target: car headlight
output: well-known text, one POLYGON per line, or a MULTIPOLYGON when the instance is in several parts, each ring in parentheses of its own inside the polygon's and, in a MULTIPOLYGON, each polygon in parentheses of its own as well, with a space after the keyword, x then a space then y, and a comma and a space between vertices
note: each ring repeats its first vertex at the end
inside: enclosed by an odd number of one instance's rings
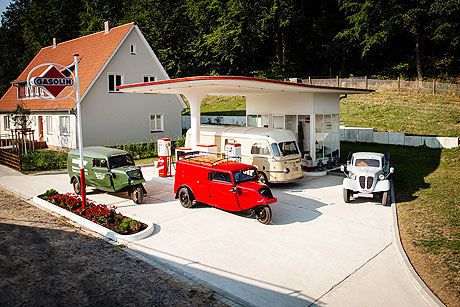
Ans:
POLYGON ((285 168, 287 169, 284 169, 284 173, 288 174, 290 172, 289 168, 285 168))
POLYGON ((384 174, 381 174, 378 176, 379 180, 384 180, 385 178, 384 174))

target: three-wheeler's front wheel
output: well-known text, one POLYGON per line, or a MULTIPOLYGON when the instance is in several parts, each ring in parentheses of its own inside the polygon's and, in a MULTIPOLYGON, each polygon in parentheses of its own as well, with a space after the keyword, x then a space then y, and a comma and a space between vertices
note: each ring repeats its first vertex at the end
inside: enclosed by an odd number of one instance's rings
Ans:
POLYGON ((269 206, 264 206, 256 209, 255 210, 256 218, 259 222, 263 224, 267 224, 271 221, 271 217, 272 215, 271 210, 269 206))

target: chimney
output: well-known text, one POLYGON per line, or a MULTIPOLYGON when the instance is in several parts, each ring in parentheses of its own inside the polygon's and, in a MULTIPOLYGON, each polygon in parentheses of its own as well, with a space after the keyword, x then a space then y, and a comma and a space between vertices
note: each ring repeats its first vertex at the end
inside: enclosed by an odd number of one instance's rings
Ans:
POLYGON ((61 38, 53 38, 53 48, 56 48, 59 43, 61 42, 61 38))
POLYGON ((110 33, 109 32, 115 25, 115 23, 113 22, 105 21, 104 24, 104 34, 110 33))

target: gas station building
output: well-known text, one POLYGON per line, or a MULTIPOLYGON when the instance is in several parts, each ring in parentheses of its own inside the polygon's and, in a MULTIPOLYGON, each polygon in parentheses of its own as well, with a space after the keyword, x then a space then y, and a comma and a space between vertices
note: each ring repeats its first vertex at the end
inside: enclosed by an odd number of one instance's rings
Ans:
POLYGON ((340 147, 340 104, 341 95, 356 94, 369 94, 372 90, 349 88, 318 86, 248 77, 220 76, 206 76, 204 77, 193 77, 124 85, 117 87, 121 92, 167 94, 183 94, 188 100, 190 105, 192 138, 192 144, 195 146, 200 144, 200 106, 203 99, 206 95, 226 96, 246 96, 246 122, 248 127, 284 128, 293 131, 297 138, 300 149, 303 155, 309 153, 314 161, 325 160, 339 155, 340 147))

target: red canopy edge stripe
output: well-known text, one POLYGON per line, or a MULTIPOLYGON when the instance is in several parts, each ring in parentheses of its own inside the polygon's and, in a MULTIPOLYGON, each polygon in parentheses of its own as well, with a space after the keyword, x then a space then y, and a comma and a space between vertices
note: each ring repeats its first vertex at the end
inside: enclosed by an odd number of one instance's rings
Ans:
POLYGON ((266 79, 262 79, 253 77, 237 76, 198 76, 196 77, 189 77, 173 79, 156 81, 151 82, 141 83, 122 85, 116 87, 117 89, 121 89, 144 86, 165 84, 174 83, 194 81, 211 80, 224 80, 247 81, 253 81, 284 85, 294 86, 306 88, 331 89, 339 89, 349 91, 360 91, 358 92, 366 91, 370 93, 375 90, 363 89, 350 88, 334 87, 313 85, 294 83, 282 81, 266 79))

